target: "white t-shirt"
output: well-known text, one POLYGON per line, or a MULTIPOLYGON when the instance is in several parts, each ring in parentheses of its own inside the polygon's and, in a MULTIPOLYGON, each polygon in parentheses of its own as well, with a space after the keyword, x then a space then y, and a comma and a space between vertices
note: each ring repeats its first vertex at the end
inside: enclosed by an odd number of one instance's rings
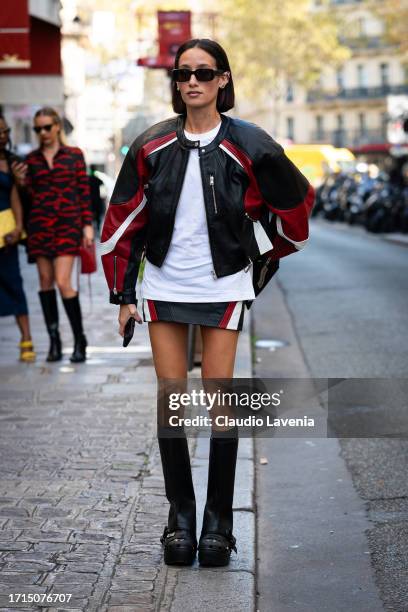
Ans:
MULTIPOLYGON (((141 298, 180 302, 200 302, 235 301, 255 299, 255 295, 252 282, 252 265, 246 273, 245 269, 233 274, 218 278, 212 277, 213 265, 209 242, 207 221, 204 201, 198 151, 194 149, 189 151, 189 157, 182 189, 176 211, 174 228, 170 245, 164 261, 161 267, 156 266, 146 259, 141 289, 141 298)), ((200 146, 209 144, 215 137, 221 125, 221 121, 214 129, 201 134, 191 133, 185 130, 186 137, 190 140, 200 140, 200 146)))

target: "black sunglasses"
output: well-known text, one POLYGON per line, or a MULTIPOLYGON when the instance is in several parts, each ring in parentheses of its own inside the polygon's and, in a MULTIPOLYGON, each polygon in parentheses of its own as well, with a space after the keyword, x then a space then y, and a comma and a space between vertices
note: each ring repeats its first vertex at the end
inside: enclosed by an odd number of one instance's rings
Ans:
POLYGON ((38 134, 43 130, 47 131, 45 132, 50 132, 54 124, 46 124, 48 125, 40 126, 35 126, 32 128, 35 133, 38 134))
POLYGON ((208 82, 214 79, 216 75, 221 75, 226 71, 216 69, 206 68, 199 68, 194 71, 186 68, 182 68, 180 69, 172 69, 172 80, 178 82, 188 82, 193 74, 194 74, 198 81, 204 81, 208 82))

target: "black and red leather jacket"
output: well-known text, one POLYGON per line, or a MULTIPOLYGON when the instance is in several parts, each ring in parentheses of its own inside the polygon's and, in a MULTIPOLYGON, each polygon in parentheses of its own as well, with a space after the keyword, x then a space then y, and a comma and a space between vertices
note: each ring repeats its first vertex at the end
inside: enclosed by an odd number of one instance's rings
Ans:
MULTIPOLYGON (((278 269, 280 259, 303 248, 308 240, 309 232, 308 221, 315 199, 315 191, 306 178, 284 153, 284 149, 259 126, 221 113, 222 124, 214 140, 202 148, 199 141, 187 140, 184 133, 185 115, 179 115, 153 125, 136 138, 129 149, 116 182, 104 222, 101 238, 101 254, 103 266, 110 292, 110 302, 116 304, 137 304, 135 290, 141 260, 144 256, 153 264, 160 267, 164 261, 171 241, 176 211, 183 183, 190 150, 198 149, 214 279, 253 267, 253 284, 256 297, 278 269)), ((248 309, 253 300, 247 300, 248 309)))

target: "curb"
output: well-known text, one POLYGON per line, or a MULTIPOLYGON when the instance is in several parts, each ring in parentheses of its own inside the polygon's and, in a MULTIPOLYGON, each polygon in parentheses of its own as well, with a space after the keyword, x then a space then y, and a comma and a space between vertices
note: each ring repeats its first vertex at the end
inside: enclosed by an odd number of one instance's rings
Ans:
POLYGON ((408 247, 408 235, 406 234, 399 233, 396 233, 392 234, 382 234, 382 238, 387 241, 396 244, 403 246, 408 247))
POLYGON ((328 226, 340 231, 358 232, 359 233, 370 238, 378 238, 402 246, 408 246, 408 234, 399 232, 395 232, 383 233, 384 232, 375 233, 367 231, 362 225, 353 225, 351 226, 343 222, 337 221, 329 221, 321 217, 313 217, 313 224, 319 225, 328 226))

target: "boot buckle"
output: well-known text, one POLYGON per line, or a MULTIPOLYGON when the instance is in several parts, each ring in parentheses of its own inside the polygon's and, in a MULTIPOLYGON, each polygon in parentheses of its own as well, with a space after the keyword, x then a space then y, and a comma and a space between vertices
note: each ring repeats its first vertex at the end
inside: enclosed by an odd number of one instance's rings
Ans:
POLYGON ((175 535, 175 531, 171 532, 169 530, 167 525, 164 529, 163 534, 160 539, 160 542, 163 544, 166 539, 175 535))

